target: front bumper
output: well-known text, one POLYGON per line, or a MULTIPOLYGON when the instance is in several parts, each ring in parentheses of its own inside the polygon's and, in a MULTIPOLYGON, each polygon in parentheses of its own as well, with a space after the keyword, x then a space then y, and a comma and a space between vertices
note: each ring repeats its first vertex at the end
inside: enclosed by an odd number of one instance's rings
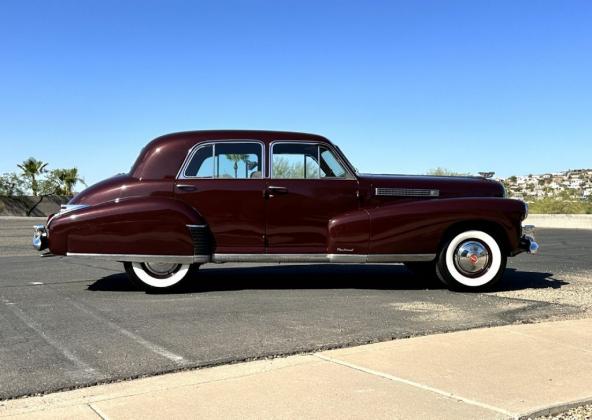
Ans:
POLYGON ((536 254, 539 249, 539 245, 535 239, 535 225, 526 225, 522 227, 522 234, 520 240, 520 252, 527 252, 531 254, 536 254))
POLYGON ((35 249, 39 251, 42 251, 48 248, 48 242, 49 244, 48 235, 48 231, 44 225, 39 224, 33 226, 34 230, 34 236, 33 234, 32 244, 35 249))

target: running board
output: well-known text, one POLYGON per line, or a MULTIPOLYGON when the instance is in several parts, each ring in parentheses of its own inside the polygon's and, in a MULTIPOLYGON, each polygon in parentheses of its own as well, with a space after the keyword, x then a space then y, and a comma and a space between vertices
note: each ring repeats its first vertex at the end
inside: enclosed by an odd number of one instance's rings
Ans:
POLYGON ((151 255, 129 254, 107 254, 85 253, 67 253, 67 257, 80 257, 123 262, 139 262, 193 264, 210 262, 215 263, 352 263, 356 264, 375 263, 427 262, 435 260, 436 254, 328 254, 222 254, 186 256, 176 255, 151 255))

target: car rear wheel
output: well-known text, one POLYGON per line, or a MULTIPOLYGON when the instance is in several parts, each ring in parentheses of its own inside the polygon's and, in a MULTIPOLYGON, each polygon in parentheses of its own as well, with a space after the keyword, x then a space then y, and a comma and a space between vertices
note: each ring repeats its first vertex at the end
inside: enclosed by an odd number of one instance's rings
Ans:
POLYGON ((200 266, 196 264, 192 265, 187 264, 165 263, 153 263, 125 262, 124 265, 128 277, 133 284, 140 289, 150 291, 160 291, 169 290, 180 285, 186 278, 200 266))
POLYGON ((506 265, 506 258, 498 241, 495 237, 486 232, 478 230, 469 230, 459 233, 450 238, 441 249, 437 259, 436 272, 439 279, 451 289, 466 291, 480 291, 489 289, 493 286, 502 278, 506 265))

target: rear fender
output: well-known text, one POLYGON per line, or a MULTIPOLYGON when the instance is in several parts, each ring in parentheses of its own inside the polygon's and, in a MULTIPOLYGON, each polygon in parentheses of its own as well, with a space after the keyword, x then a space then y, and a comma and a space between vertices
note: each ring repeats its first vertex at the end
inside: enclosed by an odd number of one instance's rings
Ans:
POLYGON ((328 226, 328 254, 367 254, 368 250, 370 235, 370 216, 366 209, 359 210, 339 215, 330 220, 328 226))
POLYGON ((68 253, 103 254, 166 255, 194 255, 194 245, 187 225, 205 225, 205 221, 197 211, 182 201, 166 197, 135 197, 127 199, 116 200, 84 208, 54 217, 49 225, 49 247, 52 254, 61 255, 68 253))
POLYGON ((462 223, 466 226, 472 226, 495 225, 505 236, 505 244, 510 252, 519 247, 520 224, 524 215, 524 204, 518 200, 498 198, 453 198, 449 199, 438 199, 407 201, 403 203, 395 203, 377 208, 369 209, 371 224, 370 253, 393 254, 436 253, 445 235, 454 226, 462 223))

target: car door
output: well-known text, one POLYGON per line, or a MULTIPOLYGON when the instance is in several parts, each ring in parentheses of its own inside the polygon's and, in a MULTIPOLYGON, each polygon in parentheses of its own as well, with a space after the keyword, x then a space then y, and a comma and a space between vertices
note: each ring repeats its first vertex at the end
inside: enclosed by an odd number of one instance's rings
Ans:
POLYGON ((265 201, 262 194, 265 189, 264 143, 254 140, 224 140, 199 144, 192 149, 175 183, 175 195, 195 208, 205 219, 214 240, 214 253, 263 253, 265 249, 264 237, 265 233, 265 201))
POLYGON ((340 214, 359 208, 358 189, 358 181, 350 172, 330 145, 312 142, 276 141, 270 145, 270 176, 266 186, 267 220, 266 236, 267 240, 267 252, 272 253, 327 253, 328 223, 330 219, 340 214))

